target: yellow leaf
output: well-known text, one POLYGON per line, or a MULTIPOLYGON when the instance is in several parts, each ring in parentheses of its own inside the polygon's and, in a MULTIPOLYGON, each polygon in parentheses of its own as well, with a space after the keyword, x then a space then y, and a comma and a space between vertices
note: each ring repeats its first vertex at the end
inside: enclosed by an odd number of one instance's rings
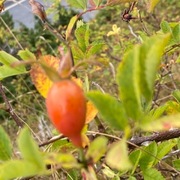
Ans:
POLYGON ((0 11, 1 13, 4 9, 4 4, 5 0, 0 0, 0 11))
POLYGON ((88 101, 86 105, 87 106, 86 119, 86 124, 87 124, 92 121, 95 117, 97 115, 98 111, 94 105, 93 106, 92 102, 88 101))
POLYGON ((73 76, 72 75, 71 80, 72 80, 78 85, 82 88, 83 87, 83 83, 81 79, 80 78, 76 78, 73 76))
POLYGON ((82 130, 81 135, 82 141, 82 145, 85 149, 85 147, 89 146, 90 142, 89 139, 86 134, 88 127, 89 126, 85 125, 82 130))
MULTIPOLYGON (((89 101, 87 101, 86 106, 87 110, 86 115, 86 124, 87 124, 92 121, 95 117, 97 115, 98 111, 94 105, 89 101)), ((72 80, 78 85, 82 88, 83 87, 83 83, 80 78, 71 77, 72 80)))
MULTIPOLYGON (((40 64, 36 63, 34 63, 31 67, 30 75, 33 83, 40 94, 45 98, 47 97, 47 94, 51 86, 52 86, 52 82, 47 76, 42 68, 40 64)), ((58 70, 59 66, 60 59, 57 58, 53 56, 49 55, 44 55, 46 56, 42 56, 37 60, 40 62, 45 63, 56 70, 58 70)))
POLYGON ((148 7, 148 12, 152 12, 154 9, 156 5, 157 5, 160 0, 149 0, 148 7))

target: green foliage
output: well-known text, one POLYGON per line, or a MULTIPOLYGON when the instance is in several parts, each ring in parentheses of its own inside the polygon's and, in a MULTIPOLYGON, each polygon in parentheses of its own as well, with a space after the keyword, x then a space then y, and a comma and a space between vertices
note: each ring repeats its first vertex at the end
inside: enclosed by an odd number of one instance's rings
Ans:
POLYGON ((50 154, 50 153, 46 155, 46 161, 50 164, 54 164, 54 165, 58 164, 62 166, 63 168, 70 169, 75 168, 79 168, 81 167, 80 163, 79 165, 76 159, 72 154, 66 153, 54 153, 50 154))
POLYGON ((160 172, 153 168, 149 169, 145 169, 147 170, 143 171, 144 180, 153 180, 151 179, 165 180, 165 179, 161 174, 160 172))
POLYGON ((121 139, 123 140, 119 141, 112 145, 111 149, 109 151, 106 156, 106 163, 112 168, 114 168, 118 170, 124 171, 128 170, 132 168, 132 165, 129 159, 128 154, 127 145, 125 141, 125 139, 121 139))
POLYGON ((73 7, 78 8, 76 9, 81 9, 85 10, 87 6, 87 1, 85 0, 67 0, 68 4, 69 4, 73 7))
POLYGON ((37 166, 37 168, 44 170, 45 170, 45 165, 44 167, 43 159, 38 149, 38 146, 37 145, 32 138, 29 131, 27 130, 29 129, 23 129, 21 132, 21 133, 18 140, 18 145, 19 149, 21 152, 22 157, 23 159, 33 163, 37 166))
POLYGON ((31 61, 36 60, 36 58, 34 54, 32 53, 27 49, 23 50, 20 50, 18 53, 18 55, 22 58, 20 59, 27 60, 33 60, 31 61))
POLYGON ((10 141, 10 138, 9 137, 1 126, 0 127, 0 160, 2 161, 9 160, 12 156, 12 145, 10 141))
POLYGON ((141 169, 144 170, 151 168, 152 168, 153 165, 156 159, 157 151, 157 144, 154 142, 149 145, 150 146, 145 147, 140 159, 139 164, 141 169))
POLYGON ((39 151, 37 145, 30 134, 28 130, 26 128, 24 129, 23 129, 18 139, 18 145, 23 158, 22 160, 12 160, 6 161, 2 164, 0 164, 0 175, 1 179, 6 180, 10 179, 25 176, 23 177, 32 176, 38 174, 46 173, 46 169, 45 164, 43 160, 42 156, 39 151))
POLYGON ((81 60, 88 59, 99 52, 102 48, 104 44, 102 41, 98 40, 96 40, 91 43, 90 42, 90 33, 89 26, 87 24, 83 24, 80 20, 77 24, 77 27, 75 31, 75 36, 77 40, 77 45, 76 43, 72 43, 71 47, 72 49, 73 55, 76 61, 77 60, 81 60))
MULTIPOLYGON (((138 178, 147 180, 152 179, 166 179, 170 178, 160 167, 168 168, 171 177, 171 170, 175 171, 180 169, 180 163, 174 154, 169 156, 170 152, 179 148, 179 143, 177 139, 159 142, 150 139, 150 144, 143 146, 139 143, 132 144, 130 138, 140 140, 156 131, 174 132, 170 128, 180 128, 180 99, 178 70, 180 39, 180 24, 177 20, 179 16, 175 10, 180 4, 174 0, 170 1, 148 0, 147 10, 144 2, 138 1, 137 5, 138 11, 135 7, 132 11, 128 12, 133 18, 128 24, 120 19, 120 14, 127 8, 125 3, 134 1, 132 0, 110 0, 106 1, 98 0, 66 0, 71 7, 82 11, 78 14, 72 9, 67 10, 59 5, 59 1, 55 1, 50 11, 56 12, 56 22, 50 27, 53 31, 45 30, 41 22, 37 21, 34 29, 29 29, 24 26, 20 27, 21 33, 13 30, 16 41, 8 34, 4 23, 0 28, 0 41, 1 49, 7 50, 0 52, 0 78, 5 82, 10 76, 20 75, 11 79, 14 89, 8 97, 13 108, 18 115, 31 129, 38 140, 46 142, 39 146, 47 146, 40 150, 37 143, 27 128, 23 129, 17 139, 17 147, 12 146, 10 139, 4 130, 0 127, 0 179, 6 180, 15 178, 44 175, 53 177, 71 179, 126 179, 133 180, 138 178), (51 135, 52 128, 46 120, 47 118, 43 99, 32 91, 32 82, 24 77, 27 72, 23 64, 36 59, 43 54, 52 54, 59 58, 59 46, 61 56, 64 51, 63 47, 67 45, 64 50, 70 47, 75 61, 75 69, 79 78, 86 82, 82 85, 87 91, 87 99, 91 101, 98 110, 98 114, 91 122, 86 125, 87 129, 82 132, 83 140, 86 146, 82 149, 76 149, 64 136, 58 141, 51 135), (85 23, 79 19, 81 15, 99 9, 99 14, 90 22, 85 23), (13 52, 26 62, 21 63, 17 58, 8 53, 7 47, 13 47, 13 52), (62 45, 60 40, 56 38, 57 33, 63 33, 67 42, 62 45), (24 49, 16 53, 19 49, 16 44, 18 39, 24 49), (14 157, 12 152, 20 151, 20 157, 14 157), (167 18, 159 24, 165 13, 167 18), (19 81, 26 81, 26 86, 20 84, 19 81), (33 125, 29 123, 28 118, 33 119, 33 125), (140 15, 138 10, 141 10, 142 19, 138 19, 140 15), (21 64, 12 67, 12 63, 21 64), (146 12, 153 12, 153 16, 146 12), (29 106, 28 112, 24 109, 29 106), (81 66, 84 62, 87 66, 81 66), (96 88, 102 91, 93 90, 96 88), (38 133, 35 135, 36 128, 38 133)), ((13 27, 12 18, 7 14, 5 21, 11 30, 13 27)), ((43 64, 45 70, 53 74, 59 74, 43 64)), ((94 107, 89 107, 93 109, 90 115, 94 113, 94 107)), ((4 101, 0 106, 4 108, 4 101)))
POLYGON ((180 102, 180 90, 175 90, 172 94, 174 97, 178 102, 179 104, 180 102))
POLYGON ((178 159, 177 159, 173 161, 173 167, 177 169, 178 170, 180 170, 180 160, 178 159))
POLYGON ((0 51, 0 62, 4 65, 0 66, 0 80, 4 78, 20 74, 22 74, 26 73, 26 71, 25 67, 21 65, 22 66, 18 65, 19 61, 19 60, 7 53, 3 51, 0 51), (13 62, 14 64, 15 67, 13 67, 13 62))
POLYGON ((37 166, 33 163, 28 161, 16 160, 10 160, 0 165, 0 175, 1 179, 6 180, 15 179, 13 178, 22 177, 27 177, 35 175, 40 174, 40 169, 36 167, 37 166))
POLYGON ((103 0, 90 0, 89 2, 92 7, 97 7, 101 4, 103 0))
POLYGON ((105 153, 107 149, 106 150, 107 144, 107 139, 104 137, 99 137, 95 139, 90 145, 86 154, 86 158, 91 160, 91 161, 95 163, 99 161, 99 160, 105 153))
POLYGON ((119 85, 120 97, 123 103, 127 113, 130 117, 136 120, 140 120, 143 112, 149 107, 149 103, 151 103, 157 70, 160 64, 161 56, 167 43, 168 43, 169 36, 162 37, 153 37, 144 42, 141 46, 136 46, 131 50, 126 53, 123 59, 123 63, 120 64, 118 68, 117 81, 119 85))
POLYGON ((105 94, 98 92, 95 91, 95 92, 92 91, 87 94, 88 99, 90 99, 94 104, 99 111, 100 114, 106 122, 107 122, 112 126, 120 130, 125 130, 127 127, 128 123, 128 119, 124 108, 121 102, 118 101, 118 100, 107 94, 105 94), (108 112, 107 110, 108 108, 108 112))

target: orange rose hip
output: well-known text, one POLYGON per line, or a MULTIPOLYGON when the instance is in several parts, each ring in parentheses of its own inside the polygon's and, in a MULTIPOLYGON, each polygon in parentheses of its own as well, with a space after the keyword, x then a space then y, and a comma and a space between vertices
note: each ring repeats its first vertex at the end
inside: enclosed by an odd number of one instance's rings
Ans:
POLYGON ((48 93, 46 100, 46 104, 47 112, 51 121, 59 132, 66 136, 71 140, 73 144, 79 147, 82 147, 82 143, 81 134, 82 128, 84 127, 86 114, 86 100, 82 89, 74 82, 70 80, 63 80, 53 84, 48 93))

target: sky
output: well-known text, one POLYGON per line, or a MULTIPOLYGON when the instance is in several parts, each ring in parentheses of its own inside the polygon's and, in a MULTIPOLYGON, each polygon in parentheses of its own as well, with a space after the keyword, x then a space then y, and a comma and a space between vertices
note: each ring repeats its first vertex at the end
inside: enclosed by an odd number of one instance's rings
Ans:
MULTIPOLYGON (((9 11, 13 18, 15 24, 15 28, 17 28, 19 27, 19 23, 23 23, 25 25, 30 28, 32 28, 34 27, 34 23, 35 21, 34 16, 31 11, 31 8, 28 2, 28 0, 16 0, 12 1, 6 1, 5 4, 5 11, 3 12, 9 11)), ((85 21, 87 21, 93 18, 95 14, 95 12, 90 12, 92 13, 88 13, 83 17, 85 21)), ((50 5, 50 4, 51 3, 47 4, 47 1, 39 0, 37 1, 41 3, 44 5, 45 9, 50 5)), ((64 7, 67 7, 65 0, 62 0, 61 3, 64 7)), ((52 17, 52 15, 49 15, 48 19, 52 17)), ((52 0, 51 2, 53 2, 52 0)))

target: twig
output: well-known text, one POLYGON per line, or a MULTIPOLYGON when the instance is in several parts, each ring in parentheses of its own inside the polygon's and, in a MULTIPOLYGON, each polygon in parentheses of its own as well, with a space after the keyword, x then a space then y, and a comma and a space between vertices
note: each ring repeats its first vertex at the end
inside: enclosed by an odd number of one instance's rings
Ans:
POLYGON ((98 10, 100 10, 106 7, 108 4, 104 4, 106 5, 99 6, 95 8, 91 8, 84 11, 79 14, 78 13, 78 18, 76 19, 78 19, 83 15, 86 13, 98 10))
POLYGON ((180 155, 180 150, 178 150, 180 149, 176 150, 163 157, 162 160, 164 160, 171 157, 176 155, 180 155))
POLYGON ((17 115, 14 111, 5 94, 4 91, 2 83, 0 81, 0 94, 1 94, 6 106, 6 110, 10 115, 14 121, 15 121, 18 126, 19 127, 23 127, 23 124, 20 120, 17 115))
POLYGON ((164 55, 168 53, 172 50, 176 48, 180 47, 180 44, 175 44, 173 45, 168 49, 164 52, 164 55))
POLYGON ((22 46, 13 33, 6 23, 3 19, 4 18, 0 17, 1 20, 4 25, 10 33, 15 40, 19 47, 19 48, 23 50, 23 47, 22 46))
MULTIPOLYGON (((154 141, 159 142, 167 140, 172 139, 179 137, 180 137, 180 129, 175 129, 167 131, 157 133, 150 136, 141 137, 137 137, 132 140, 128 141, 134 144, 139 146, 143 143, 147 141, 154 141)), ((133 149, 135 147, 131 145, 128 145, 130 146, 128 147, 133 149)))
POLYGON ((61 134, 53 137, 49 140, 40 144, 39 143, 39 147, 41 147, 52 143, 65 137, 61 134))
POLYGON ((128 26, 128 27, 131 33, 138 41, 142 43, 141 39, 137 36, 133 30, 133 29, 130 25, 129 23, 128 26))

